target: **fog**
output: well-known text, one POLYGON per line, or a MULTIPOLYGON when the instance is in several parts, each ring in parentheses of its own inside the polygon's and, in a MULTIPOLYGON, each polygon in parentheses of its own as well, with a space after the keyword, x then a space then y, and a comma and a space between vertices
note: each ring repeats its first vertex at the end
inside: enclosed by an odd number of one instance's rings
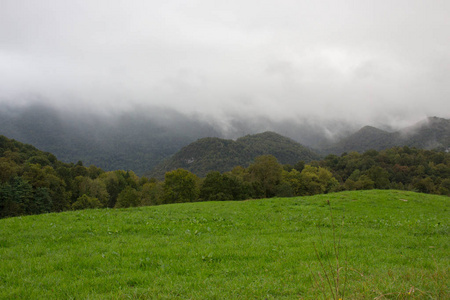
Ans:
POLYGON ((119 116, 123 112, 150 110, 154 107, 167 108, 209 123, 221 130, 224 136, 237 136, 244 133, 274 129, 292 131, 295 126, 320 127, 331 137, 347 127, 338 124, 349 123, 353 126, 382 124, 393 129, 404 127, 429 116, 450 117, 450 0, 420 1, 416 0, 292 1, 241 0, 237 1, 111 1, 3 0, 0 4, 0 104, 10 106, 27 106, 37 103, 49 104, 59 110, 81 114, 85 112, 119 116))

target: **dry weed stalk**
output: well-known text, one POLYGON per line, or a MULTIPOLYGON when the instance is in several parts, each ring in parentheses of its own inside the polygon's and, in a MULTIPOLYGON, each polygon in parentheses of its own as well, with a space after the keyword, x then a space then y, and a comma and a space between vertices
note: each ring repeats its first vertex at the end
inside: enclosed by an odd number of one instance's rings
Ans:
MULTIPOLYGON (((310 267, 310 269, 313 279, 316 284, 320 289, 325 299, 344 299, 345 295, 347 280, 347 275, 348 267, 346 259, 346 253, 343 261, 341 264, 341 239, 342 235, 340 231, 338 236, 336 236, 336 228, 329 200, 328 199, 327 204, 330 210, 330 215, 333 238, 333 244, 332 251, 329 250, 324 241, 324 236, 319 225, 318 227, 321 246, 325 254, 325 259, 321 258, 319 251, 315 243, 313 243, 315 254, 320 266, 322 272, 318 272, 317 277, 314 273, 310 267), (333 259, 329 258, 333 256, 333 259)), ((342 225, 345 223, 342 220, 342 225)))

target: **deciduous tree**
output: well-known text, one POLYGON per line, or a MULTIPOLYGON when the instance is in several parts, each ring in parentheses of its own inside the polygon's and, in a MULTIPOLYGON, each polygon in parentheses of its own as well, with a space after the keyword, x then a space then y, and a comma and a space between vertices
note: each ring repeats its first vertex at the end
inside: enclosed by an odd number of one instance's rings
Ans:
POLYGON ((276 192, 276 185, 280 182, 281 178, 282 171, 282 167, 274 156, 270 155, 264 155, 256 158, 254 163, 249 166, 248 170, 251 180, 261 186, 262 195, 256 195, 258 196, 262 196, 266 198, 274 196, 276 192))
POLYGON ((198 196, 197 179, 195 175, 188 171, 183 169, 178 169, 173 171, 167 172, 165 175, 165 180, 163 189, 164 191, 164 203, 173 203, 192 202, 196 200, 198 196))

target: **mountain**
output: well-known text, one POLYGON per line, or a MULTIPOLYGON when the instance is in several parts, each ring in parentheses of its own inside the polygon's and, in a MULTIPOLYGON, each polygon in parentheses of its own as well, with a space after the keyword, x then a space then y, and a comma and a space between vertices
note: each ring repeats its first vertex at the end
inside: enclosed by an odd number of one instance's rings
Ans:
POLYGON ((281 164, 294 164, 302 160, 306 162, 319 159, 319 155, 302 145, 288 138, 272 132, 265 132, 260 134, 248 135, 240 138, 235 141, 231 140, 216 138, 203 138, 184 147, 170 158, 166 160, 145 175, 149 177, 163 178, 166 172, 179 168, 183 168, 190 171, 198 176, 203 177, 210 171, 217 171, 222 172, 229 171, 236 166, 242 166, 247 167, 258 156, 268 154, 274 155, 281 164))
POLYGON ((0 134, 7 136, 21 142, 34 145, 38 148, 52 153, 60 160, 66 162, 76 162, 81 160, 86 165, 95 165, 107 171, 120 169, 127 170, 133 170, 136 174, 141 175, 186 145, 204 136, 217 136, 218 134, 210 125, 189 118, 174 111, 156 108, 150 111, 130 112, 109 116, 94 114, 87 110, 83 112, 76 112, 59 111, 48 106, 37 105, 21 108, 0 108, 0 134))
POLYGON ((370 126, 365 126, 355 133, 330 146, 321 149, 321 154, 335 154, 339 155, 345 152, 357 151, 361 153, 371 149, 377 150, 381 150, 397 146, 405 146, 414 147, 422 149, 433 149, 446 150, 450 149, 450 120, 436 117, 430 117, 411 126, 395 132, 389 132, 370 126))
POLYGON ((359 130, 355 133, 341 140, 328 148, 322 149, 323 152, 327 153, 340 154, 346 152, 350 152, 355 151, 361 153, 369 149, 380 150, 392 147, 395 143, 395 138, 393 134, 383 130, 370 126, 365 126, 359 130))
MULTIPOLYGON (((88 166, 93 164, 107 171, 122 169, 134 171, 137 175, 142 175, 172 156, 183 147, 199 139, 206 137, 237 138, 246 134, 264 131, 278 132, 295 140, 306 146, 319 149, 321 154, 340 154, 344 152, 356 151, 363 152, 369 149, 385 149, 393 146, 402 145, 427 149, 438 149, 445 150, 450 148, 449 120, 435 117, 429 118, 410 127, 394 132, 389 132, 369 126, 364 127, 356 133, 349 135, 355 128, 344 122, 326 122, 318 120, 303 120, 284 122, 276 122, 262 118, 235 119, 224 129, 213 121, 207 122, 194 116, 188 116, 174 110, 157 107, 142 107, 127 111, 115 112, 106 109, 102 112, 94 112, 87 108, 74 111, 62 108, 57 109, 49 105, 37 104, 26 106, 9 106, 2 104, 0 108, 0 134, 52 153, 60 160, 67 163, 81 161, 88 166), (336 138, 345 133, 347 137, 334 144, 325 146, 330 137, 336 138)), ((259 144, 255 139, 257 135, 238 139, 252 155, 256 153, 263 154, 267 152, 259 149, 268 147, 267 141, 259 144)), ((273 138, 271 152, 276 151, 276 146, 282 142, 273 138)), ((240 156, 233 159, 240 164, 244 164, 253 158, 241 160, 240 156)), ((242 146, 234 146, 229 150, 241 153, 240 149, 233 149, 242 146)), ((228 164, 228 157, 222 164, 228 164)))
POLYGON ((273 132, 268 131, 260 134, 247 135, 236 140, 236 142, 245 146, 246 150, 253 154, 252 161, 255 156, 270 154, 273 155, 283 164, 294 164, 301 160, 307 162, 321 158, 318 154, 301 144, 289 138, 273 132))
POLYGON ((424 149, 429 149, 450 150, 450 119, 447 119, 435 117, 430 117, 425 120, 414 125, 403 129, 398 132, 399 140, 404 142, 404 145, 424 149))
POLYGON ((32 145, 22 143, 17 141, 13 139, 10 139, 0 134, 0 158, 2 158, 2 164, 0 168, 2 174, 0 175, 5 176, 10 172, 5 170, 9 168, 13 175, 17 172, 16 164, 22 165, 26 163, 38 163, 42 166, 50 165, 53 167, 59 167, 62 163, 58 161, 54 155, 48 152, 41 151, 32 145))

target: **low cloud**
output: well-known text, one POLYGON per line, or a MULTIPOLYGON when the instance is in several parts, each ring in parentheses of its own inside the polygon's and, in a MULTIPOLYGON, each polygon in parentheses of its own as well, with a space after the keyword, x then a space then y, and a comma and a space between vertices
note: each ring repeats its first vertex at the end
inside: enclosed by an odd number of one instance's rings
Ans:
MULTIPOLYGON (((149 107, 167 107, 215 124, 231 136, 240 120, 251 120, 244 123, 263 128, 280 124, 312 124, 313 120, 335 125, 344 120, 357 124, 386 124, 396 129, 428 116, 450 117, 450 45, 448 41, 450 22, 450 3, 446 1, 319 1, 284 1, 275 5, 273 1, 229 1, 221 3, 206 1, 68 1, 45 0, 39 1, 7 0, 2 2, 0 13, 0 103, 27 106, 38 101, 48 103, 60 109, 106 113, 115 113, 149 107)), ((333 135, 334 127, 322 126, 333 135)))

